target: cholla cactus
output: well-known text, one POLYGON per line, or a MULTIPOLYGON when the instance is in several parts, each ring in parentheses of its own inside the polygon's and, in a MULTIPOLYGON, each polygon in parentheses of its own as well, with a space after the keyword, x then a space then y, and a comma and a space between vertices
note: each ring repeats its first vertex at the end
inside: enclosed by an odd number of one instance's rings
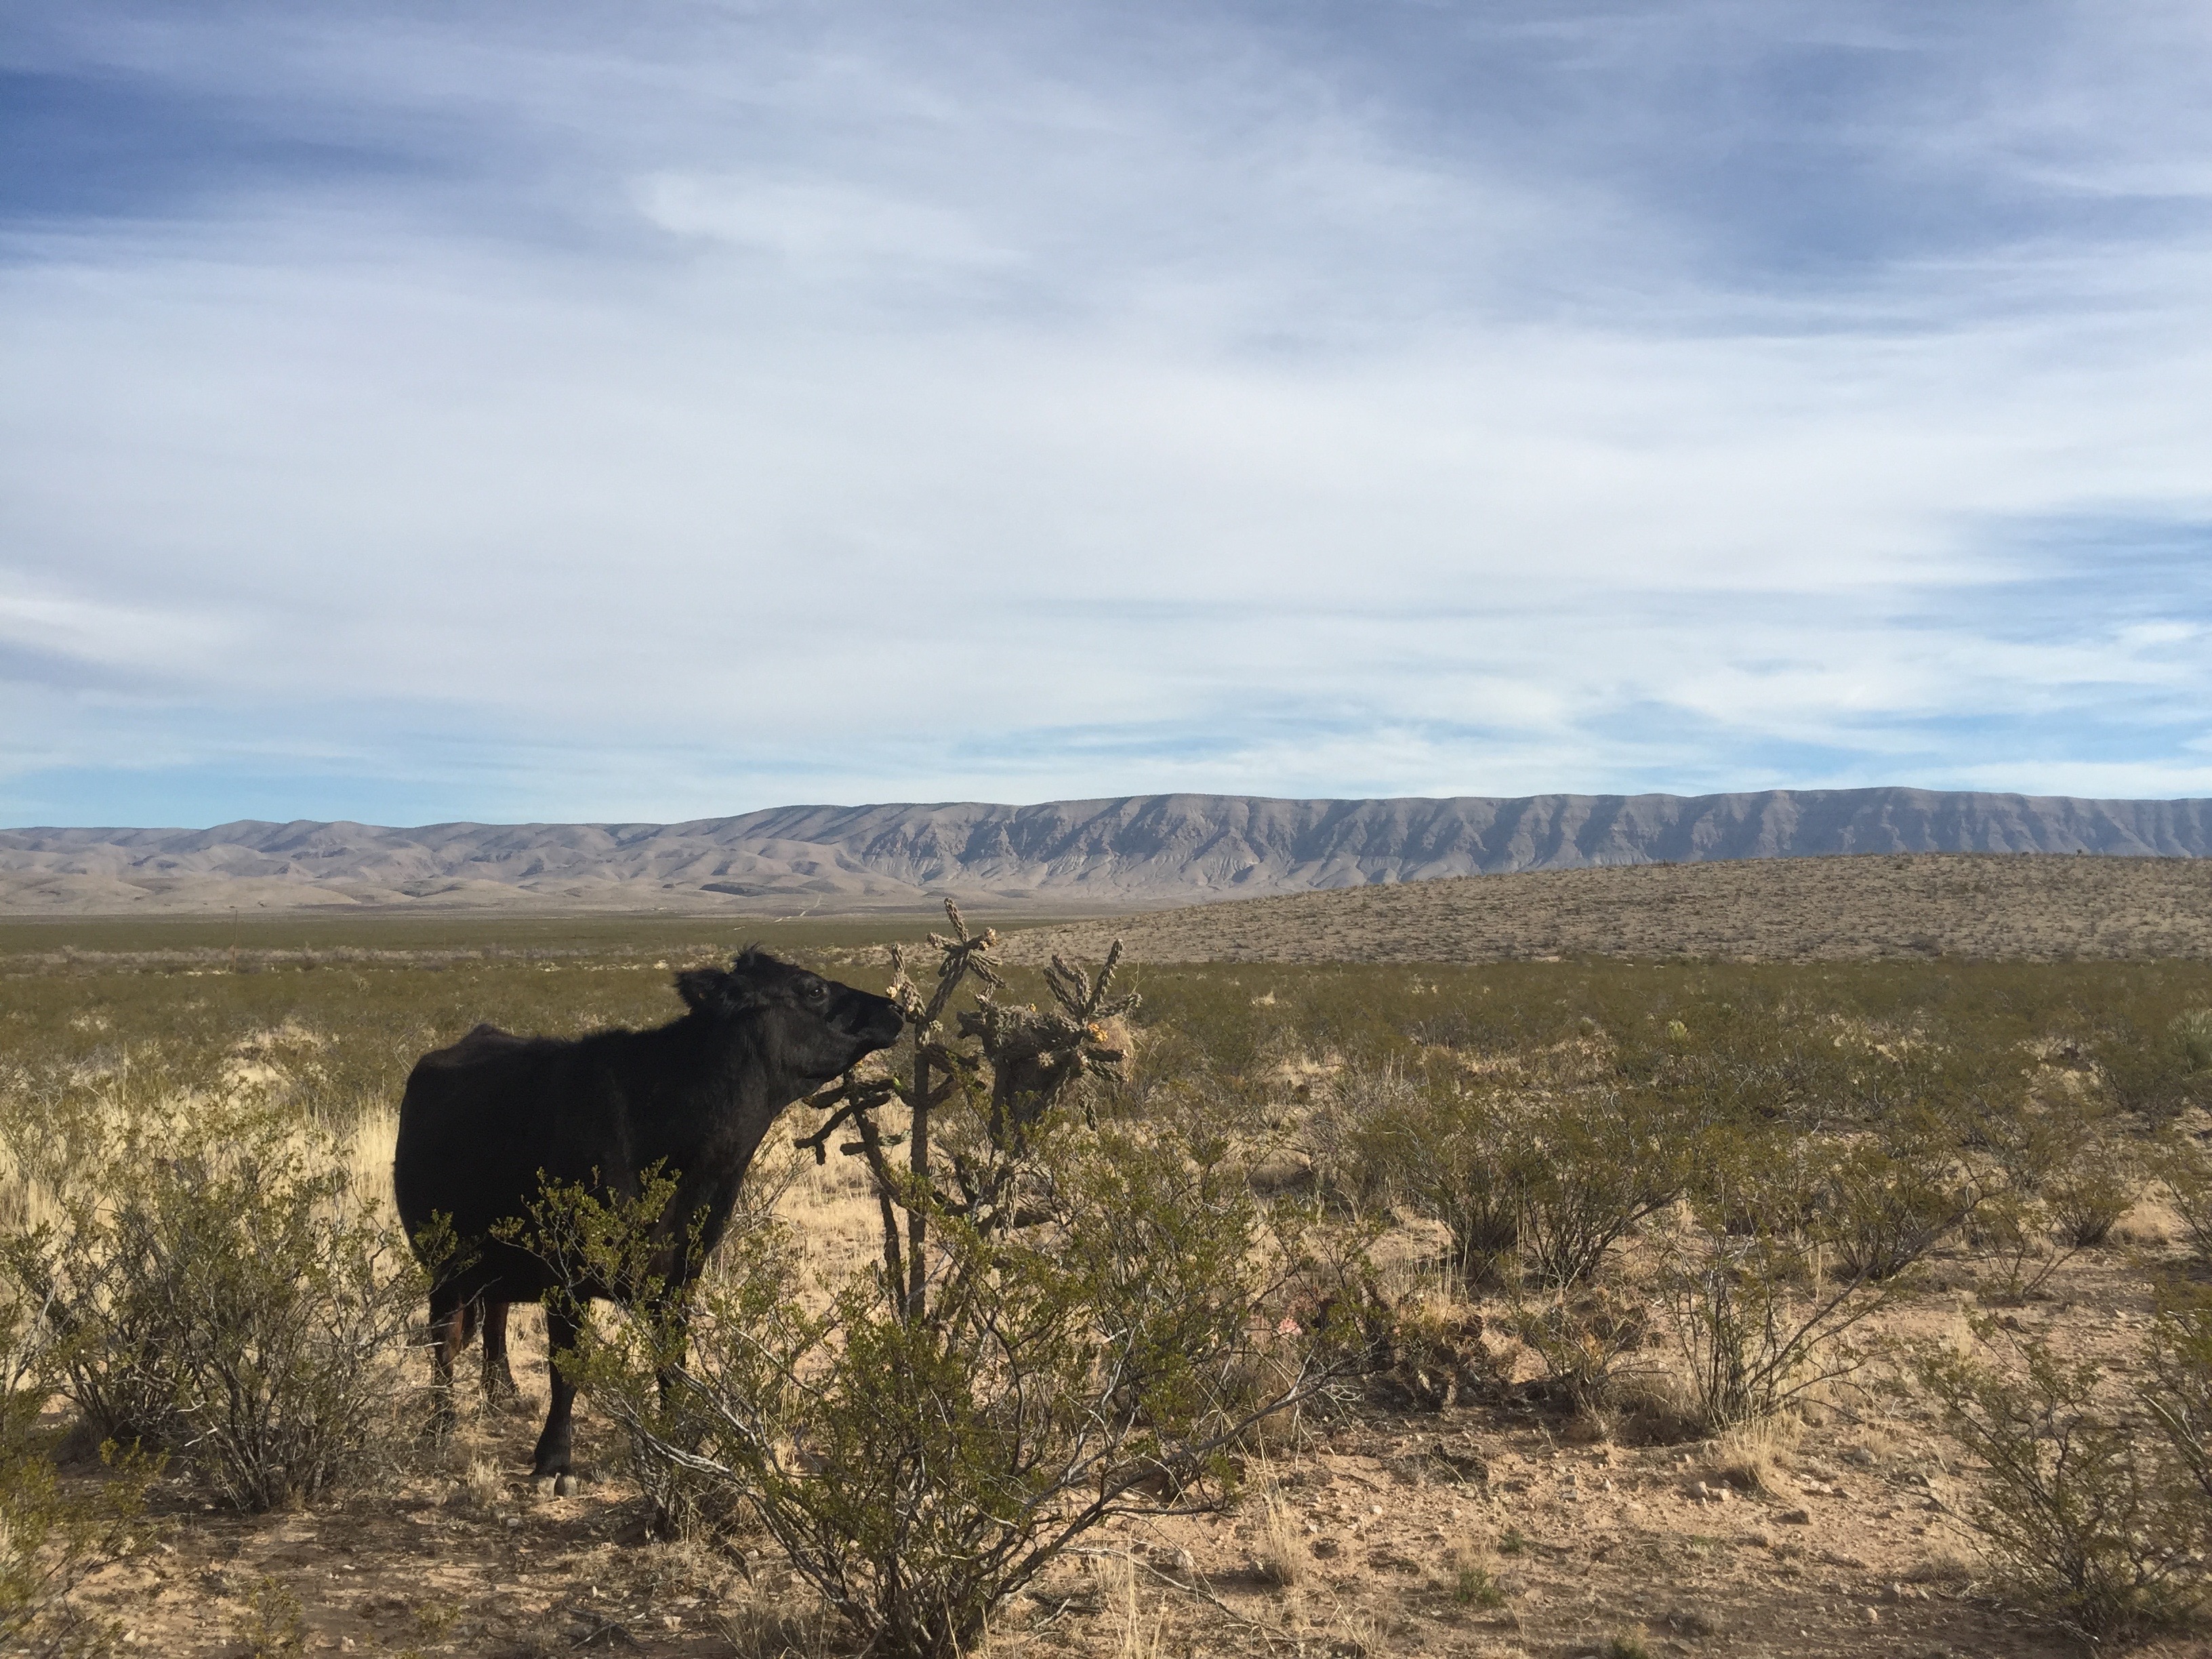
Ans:
POLYGON ((1046 972, 1047 983, 1059 1007, 1041 1011, 1030 1006, 1009 1006, 987 999, 959 1018, 962 1034, 975 1037, 993 1073, 989 1134, 994 1146, 1014 1151, 1031 1124, 1074 1083, 1088 1073, 1118 1066, 1126 1056, 1113 1046, 1104 1022, 1133 1012, 1141 1000, 1133 994, 1109 1000, 1108 994, 1123 948, 1117 939, 1095 979, 1056 955, 1046 972))
POLYGON ((850 1077, 809 1102, 831 1114, 817 1133, 799 1141, 823 1160, 831 1133, 849 1123, 859 1137, 839 1148, 869 1162, 883 1212, 885 1273, 912 1311, 924 1305, 927 1215, 935 1209, 988 1229, 1019 1224, 1012 1197, 1036 1129, 1081 1078, 1115 1068, 1125 1059, 1107 1024, 1135 1010, 1139 996, 1111 994, 1123 946, 1117 939, 1095 975, 1055 955, 1044 976, 1054 1006, 1042 1009, 995 1000, 1005 982, 990 957, 1000 941, 994 929, 970 933, 957 903, 946 902, 951 935, 931 933, 928 943, 939 954, 935 982, 927 994, 908 974, 905 951, 894 946, 890 994, 908 1024, 912 1045, 904 1075, 850 1077), (945 1147, 933 1146, 932 1115, 957 1093, 976 1108, 981 1134, 961 1129, 945 1147), (958 1037, 947 1040, 941 1021, 954 993, 970 974, 987 988, 957 1020, 958 1037), (907 1137, 880 1133, 871 1114, 896 1100, 909 1108, 911 1127, 907 1137), (908 1139, 909 1170, 895 1175, 885 1154, 908 1139), (907 1212, 902 1230, 893 1210, 907 1212))
MULTIPOLYGON (((981 1142, 951 1152, 952 1177, 961 1196, 948 1209, 987 1229, 1023 1224, 1022 1209, 1014 1197, 1034 1133, 1073 1086, 1085 1076, 1118 1066, 1126 1055, 1113 1045, 1105 1022, 1133 1011, 1139 1000, 1134 994, 1109 998, 1110 985, 1122 950, 1117 940, 1095 979, 1056 956, 1045 976, 1057 1007, 1006 1005, 987 997, 958 1018, 962 1035, 974 1039, 990 1073, 990 1089, 983 1115, 981 1142)), ((975 1070, 970 1060, 962 1078, 975 1070)))
POLYGON ((935 1036, 942 1013, 966 975, 971 973, 994 988, 1002 988, 1005 982, 988 956, 1000 944, 996 930, 986 927, 978 934, 969 934, 957 903, 947 898, 944 904, 952 931, 951 937, 931 933, 927 943, 940 952, 936 986, 927 1000, 906 971, 904 947, 896 945, 891 947, 892 982, 887 992, 921 1042, 927 1042, 935 1036))

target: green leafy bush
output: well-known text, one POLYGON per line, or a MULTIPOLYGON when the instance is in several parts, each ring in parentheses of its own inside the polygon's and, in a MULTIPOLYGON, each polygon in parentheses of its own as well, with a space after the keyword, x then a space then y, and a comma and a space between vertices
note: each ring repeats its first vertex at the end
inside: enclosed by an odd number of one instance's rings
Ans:
POLYGON ((1716 1141, 1693 1198, 1658 1241, 1659 1269, 1653 1285, 1686 1365, 1700 1425, 1710 1433, 1770 1419, 1787 1409, 1810 1389, 1858 1370, 1866 1356, 1850 1338, 1852 1331, 1886 1304, 1893 1290, 1863 1270, 1831 1276, 1824 1270, 1838 1241, 1834 1222, 1806 1206, 1808 1167, 1793 1158, 1771 1156, 1765 1139, 1716 1141))
POLYGON ((39 1419, 52 1379, 49 1367, 51 1329, 42 1307, 28 1301, 17 1284, 0 1284, 0 1652, 40 1656, 87 1655, 106 1651, 112 1632, 72 1604, 71 1593, 90 1571, 130 1550, 138 1535, 145 1490, 156 1468, 144 1459, 113 1458, 114 1472, 89 1492, 65 1492, 39 1431, 39 1419))
POLYGON ((333 1139, 264 1109, 201 1102, 131 1121, 104 1145, 79 1153, 63 1196, 64 1218, 11 1239, 6 1265, 18 1291, 44 1306, 53 1328, 59 1386, 100 1433, 119 1443, 175 1456, 237 1506, 257 1510, 312 1498, 368 1468, 396 1431, 404 1330, 422 1288, 404 1243, 380 1219, 376 1195, 361 1190, 333 1139))
POLYGON ((1964 1517, 2019 1594, 2049 1616, 2094 1638, 2130 1636, 2181 1617, 2202 1599, 2203 1494, 2179 1477, 2172 1449, 2122 1421, 2099 1397, 2105 1374, 2094 1363, 2063 1361, 2039 1338, 2008 1337, 1994 1322, 1980 1321, 1974 1330, 1984 1346, 2005 1350, 2014 1364, 2002 1369, 1972 1354, 1940 1347, 1923 1348, 1913 1361, 1919 1382, 1942 1411, 1948 1430, 1985 1473, 1990 1487, 1964 1517))

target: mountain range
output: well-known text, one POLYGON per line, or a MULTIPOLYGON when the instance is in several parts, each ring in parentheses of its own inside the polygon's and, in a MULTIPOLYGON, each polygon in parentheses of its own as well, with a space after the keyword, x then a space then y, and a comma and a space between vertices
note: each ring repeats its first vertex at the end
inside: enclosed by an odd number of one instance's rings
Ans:
POLYGON ((2107 800, 1886 787, 1735 793, 1310 799, 1180 794, 1012 805, 975 803, 784 807, 681 823, 448 823, 398 829, 346 822, 239 822, 206 829, 31 828, 0 831, 0 913, 20 915, 354 908, 829 912, 929 907, 945 896, 991 906, 1066 914, 1163 908, 1204 901, 1528 870, 1879 853, 1974 852, 2200 858, 2212 855, 2212 799, 2107 800))

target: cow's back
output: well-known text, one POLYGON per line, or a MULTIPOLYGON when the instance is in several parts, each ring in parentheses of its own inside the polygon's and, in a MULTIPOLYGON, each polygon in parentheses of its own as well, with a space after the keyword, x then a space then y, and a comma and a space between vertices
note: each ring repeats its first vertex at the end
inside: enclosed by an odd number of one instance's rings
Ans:
POLYGON ((558 1179, 580 1180, 606 1164, 620 1139, 617 1102, 598 1099, 585 1043, 558 1039, 517 1037, 485 1024, 450 1047, 422 1056, 410 1073, 402 1101, 394 1161, 394 1196, 401 1218, 411 1236, 437 1215, 448 1218, 459 1239, 473 1246, 498 1222, 521 1215, 540 1190, 542 1171, 558 1179))

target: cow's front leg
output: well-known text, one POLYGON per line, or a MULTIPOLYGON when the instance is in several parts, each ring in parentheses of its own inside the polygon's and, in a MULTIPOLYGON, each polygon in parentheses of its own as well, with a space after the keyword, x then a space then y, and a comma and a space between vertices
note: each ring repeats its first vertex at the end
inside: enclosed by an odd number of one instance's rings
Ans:
POLYGON ((575 1351, 581 1335, 581 1322, 574 1311, 560 1304, 562 1298, 556 1297, 544 1305, 547 1332, 550 1401, 548 1415, 533 1457, 533 1478, 543 1479, 570 1472, 573 1441, 573 1405, 577 1386, 563 1375, 558 1361, 561 1355, 575 1351))

